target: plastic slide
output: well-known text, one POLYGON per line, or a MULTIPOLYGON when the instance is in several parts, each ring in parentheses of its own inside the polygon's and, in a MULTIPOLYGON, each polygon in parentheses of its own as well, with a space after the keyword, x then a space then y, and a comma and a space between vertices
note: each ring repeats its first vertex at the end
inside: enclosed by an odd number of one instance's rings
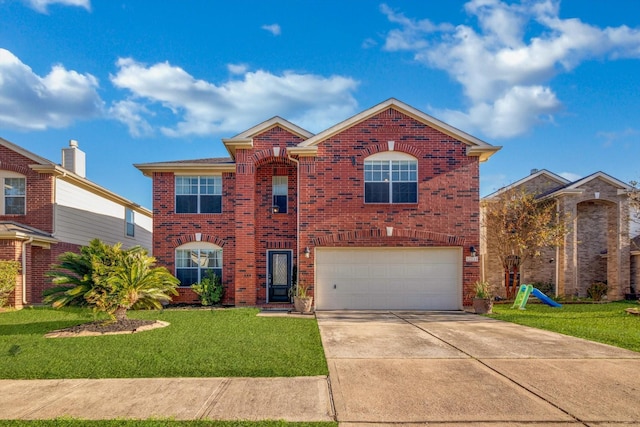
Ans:
POLYGON ((531 295, 537 298, 542 302, 552 307, 562 307, 562 305, 558 303, 537 289, 536 288, 532 288, 531 295))

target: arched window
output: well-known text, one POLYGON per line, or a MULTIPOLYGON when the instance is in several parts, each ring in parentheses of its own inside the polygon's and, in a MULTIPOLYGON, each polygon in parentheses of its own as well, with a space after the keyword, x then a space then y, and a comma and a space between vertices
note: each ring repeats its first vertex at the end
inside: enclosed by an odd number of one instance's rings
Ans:
POLYGON ((176 268, 176 276, 180 281, 180 286, 187 287, 200 281, 209 274, 214 274, 218 276, 222 283, 222 248, 216 245, 205 242, 190 242, 176 248, 175 262, 176 268))
POLYGON ((417 203, 417 159, 409 154, 393 151, 386 151, 367 157, 364 162, 365 186, 365 203, 417 203))

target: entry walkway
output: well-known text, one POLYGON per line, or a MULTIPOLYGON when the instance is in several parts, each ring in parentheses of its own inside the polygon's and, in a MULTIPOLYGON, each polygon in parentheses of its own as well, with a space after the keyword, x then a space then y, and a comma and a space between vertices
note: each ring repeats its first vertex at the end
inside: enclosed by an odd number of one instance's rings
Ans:
POLYGON ((640 425, 640 353, 464 313, 352 312, 320 312, 317 316, 329 369, 337 419, 341 426, 373 425, 389 423, 452 425, 483 425, 492 426, 537 425, 640 425))

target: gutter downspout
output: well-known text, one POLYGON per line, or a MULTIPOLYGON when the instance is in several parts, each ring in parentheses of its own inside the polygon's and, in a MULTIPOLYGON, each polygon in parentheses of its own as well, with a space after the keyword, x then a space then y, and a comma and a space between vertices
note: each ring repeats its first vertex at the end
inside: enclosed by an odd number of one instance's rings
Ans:
POLYGON ((22 299, 23 305, 27 305, 26 292, 27 287, 26 284, 26 248, 27 244, 33 243, 33 237, 30 237, 29 239, 22 242, 22 299))
POLYGON ((287 158, 292 161, 296 164, 296 192, 297 190, 296 199, 296 206, 297 204, 296 213, 296 261, 298 265, 297 270, 297 275, 296 279, 298 283, 299 281, 300 267, 299 263, 300 263, 299 257, 300 251, 300 241, 299 243, 300 235, 300 180, 299 165, 299 161, 293 158, 287 153, 287 158))

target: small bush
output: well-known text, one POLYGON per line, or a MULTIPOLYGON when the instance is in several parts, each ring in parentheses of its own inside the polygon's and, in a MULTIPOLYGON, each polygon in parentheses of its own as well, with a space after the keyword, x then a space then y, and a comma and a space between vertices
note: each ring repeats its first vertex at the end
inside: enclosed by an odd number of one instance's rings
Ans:
POLYGON ((482 299, 490 299, 491 297, 491 287, 489 283, 485 281, 477 281, 475 284, 475 298, 482 299))
POLYGON ((224 290, 219 276, 213 273, 208 273, 199 283, 191 286, 191 288, 199 297, 202 305, 207 306, 214 305, 221 302, 224 290))
POLYGON ((553 283, 549 282, 535 282, 530 284, 535 288, 539 290, 546 295, 550 297, 555 297, 555 286, 553 283))
POLYGON ((603 296, 607 294, 608 287, 605 282, 593 282, 587 289, 587 296, 594 301, 600 301, 603 296))
POLYGON ((14 290, 16 285, 16 279, 21 267, 19 262, 11 260, 0 260, 0 307, 5 306, 14 290))

